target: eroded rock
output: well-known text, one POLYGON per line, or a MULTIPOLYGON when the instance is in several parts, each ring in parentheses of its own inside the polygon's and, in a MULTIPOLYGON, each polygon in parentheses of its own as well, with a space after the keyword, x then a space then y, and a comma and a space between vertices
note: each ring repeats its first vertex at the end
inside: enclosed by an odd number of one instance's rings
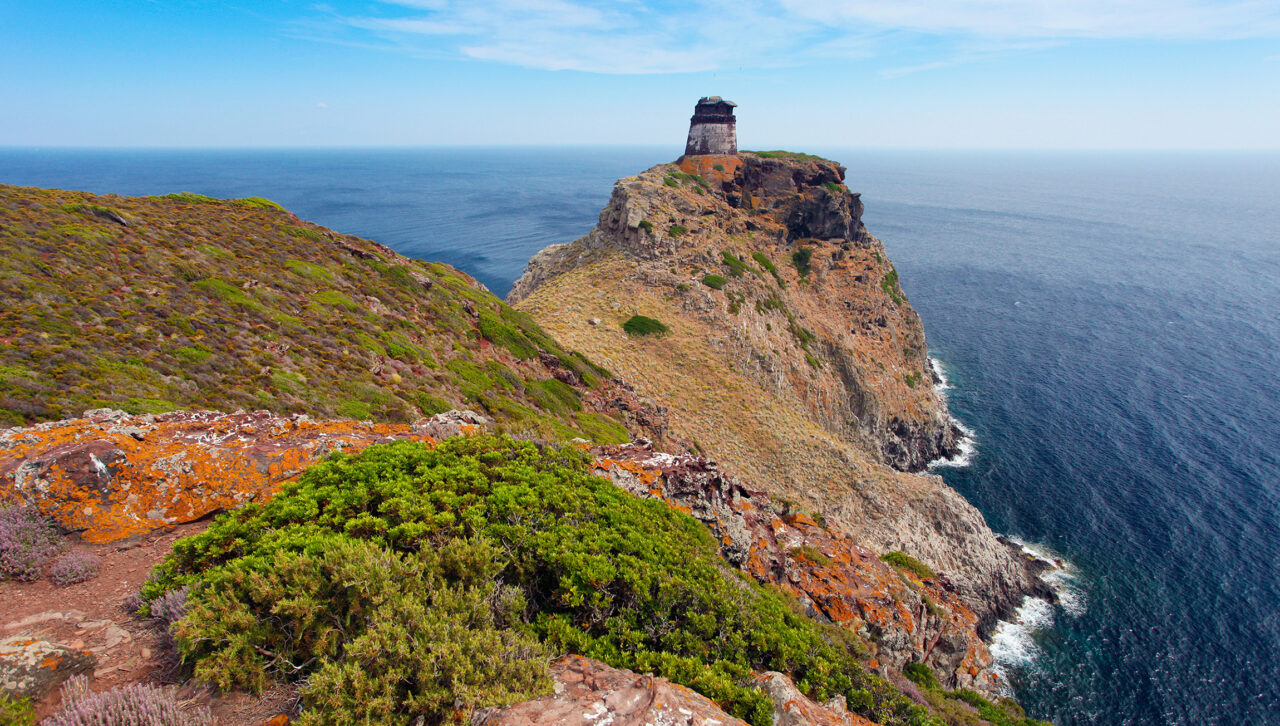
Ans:
POLYGON ((20 635, 0 641, 0 688, 14 697, 40 699, 55 690, 69 677, 93 670, 97 660, 94 654, 87 651, 74 649, 64 645, 20 635))

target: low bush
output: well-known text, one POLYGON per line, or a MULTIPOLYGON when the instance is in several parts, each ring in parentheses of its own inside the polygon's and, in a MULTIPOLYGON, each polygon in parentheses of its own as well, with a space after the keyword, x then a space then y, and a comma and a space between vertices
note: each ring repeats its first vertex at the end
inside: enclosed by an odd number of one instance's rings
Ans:
POLYGON ((653 227, 652 223, 647 220, 641 220, 638 225, 640 229, 651 235, 653 232, 653 227))
POLYGON ((781 277, 779 272, 776 266, 768 256, 761 252, 757 251, 752 253, 752 257, 760 266, 764 270, 770 273, 780 287, 785 287, 785 282, 781 277))
POLYGON ((216 722, 210 710, 204 706, 184 709, 175 687, 161 687, 147 683, 137 683, 98 693, 91 692, 88 676, 74 675, 62 685, 62 711, 41 722, 41 726, 214 726, 216 722))
POLYGON ((178 542, 143 593, 153 599, 168 590, 190 585, 191 609, 175 627, 185 656, 199 678, 226 687, 262 688, 272 681, 301 682, 305 711, 300 723, 439 723, 478 707, 508 703, 549 692, 548 654, 570 651, 640 672, 653 672, 705 694, 730 712, 760 726, 772 723, 772 701, 754 685, 753 670, 788 672, 802 690, 820 701, 843 694, 860 714, 886 725, 929 723, 927 713, 861 668, 846 636, 795 613, 789 596, 728 569, 717 553, 717 544, 702 523, 657 501, 635 499, 606 480, 589 475, 591 459, 581 451, 492 436, 451 438, 434 448, 410 441, 372 447, 354 456, 335 454, 286 485, 274 499, 222 515, 204 532, 178 542))
POLYGON ((739 277, 751 270, 742 259, 727 251, 722 251, 722 263, 729 268, 729 274, 733 277, 739 277))
POLYGON ((801 248, 792 253, 791 262, 802 278, 806 277, 811 271, 812 248, 801 248))
POLYGON ((831 567, 834 563, 829 557, 819 550, 811 546, 805 545, 792 548, 787 552, 793 557, 800 557, 816 565, 824 567, 831 567))
POLYGON ((883 277, 880 283, 881 289, 892 298, 895 304, 901 305, 905 300, 905 296, 900 289, 897 270, 893 269, 883 277))
POLYGON ((39 579, 45 565, 63 549, 63 539, 53 522, 30 507, 12 507, 0 511, 0 580, 9 579, 21 581, 33 581, 39 579))
POLYGON ((286 211, 282 205, 267 199, 255 196, 246 198, 234 199, 232 203, 238 206, 260 209, 264 209, 282 212, 286 211))
POLYGON ((726 278, 722 276, 713 274, 708 274, 703 276, 701 282, 707 286, 717 290, 722 290, 727 282, 726 278))
POLYGON ((629 335, 636 337, 650 335, 662 335, 670 331, 668 326, 653 318, 641 315, 634 315, 622 324, 623 330, 629 335))
POLYGON ((97 576, 101 563, 101 559, 93 554, 76 551, 65 554, 54 560, 49 571, 49 580, 57 586, 64 587, 90 580, 97 576))
POLYGON ((0 724, 7 726, 36 726, 36 715, 29 699, 24 698, 20 699, 14 698, 5 692, 0 692, 0 724))
POLYGON ((894 567, 899 569, 908 571, 914 574, 921 579, 929 579, 937 576, 928 566, 916 559, 900 551, 893 551, 882 554, 880 559, 894 567))
POLYGON ((674 238, 678 238, 689 232, 688 228, 683 225, 677 224, 673 224, 668 229, 668 235, 674 238))

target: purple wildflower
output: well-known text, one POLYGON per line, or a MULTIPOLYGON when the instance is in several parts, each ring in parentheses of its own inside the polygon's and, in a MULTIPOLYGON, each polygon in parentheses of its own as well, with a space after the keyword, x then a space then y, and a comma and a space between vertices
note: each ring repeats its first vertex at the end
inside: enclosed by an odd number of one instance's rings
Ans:
POLYGON ((67 680, 62 689, 63 711, 41 722, 43 726, 214 726, 215 721, 207 706, 184 710, 173 688, 140 683, 119 687, 100 693, 90 691, 88 677, 78 674, 67 680))
POLYGON ((63 587, 87 581, 97 576, 101 562, 100 558, 92 554, 74 550, 55 559, 49 570, 49 579, 53 584, 63 587))
POLYGON ((45 564, 62 549, 63 543, 61 535, 51 520, 29 507, 16 507, 0 510, 0 579, 14 579, 22 581, 32 581, 38 579, 45 564))

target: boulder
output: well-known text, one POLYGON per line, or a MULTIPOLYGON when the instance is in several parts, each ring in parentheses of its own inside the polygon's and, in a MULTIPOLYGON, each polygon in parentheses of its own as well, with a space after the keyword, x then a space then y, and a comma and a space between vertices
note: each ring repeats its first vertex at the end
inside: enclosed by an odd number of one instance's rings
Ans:
POLYGON ((97 659, 93 652, 78 650, 59 644, 20 635, 0 641, 0 689, 16 698, 31 698, 37 701, 57 689, 66 679, 74 675, 90 671, 95 667, 97 659))

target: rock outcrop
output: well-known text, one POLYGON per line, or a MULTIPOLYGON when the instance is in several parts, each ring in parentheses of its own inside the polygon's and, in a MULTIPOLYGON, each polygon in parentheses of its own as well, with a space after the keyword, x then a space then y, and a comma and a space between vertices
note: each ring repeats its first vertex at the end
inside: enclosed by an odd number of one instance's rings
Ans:
POLYGON ((92 670, 97 658, 90 652, 71 648, 62 644, 21 636, 15 636, 0 641, 0 694, 5 694, 18 698, 41 698, 54 690, 73 675, 92 670))
POLYGON ((226 413, 198 411, 132 416, 115 409, 87 411, 85 417, 0 432, 0 503, 31 504, 65 530, 78 532, 86 542, 105 543, 192 520, 274 494, 279 486, 333 450, 357 451, 370 445, 400 439, 432 441, 477 430, 487 421, 472 412, 451 411, 411 425, 313 420, 303 415, 280 417, 265 411, 226 413))
POLYGON ((688 157, 619 181, 594 230, 573 243, 550 247, 535 256, 507 299, 558 339, 604 364, 668 411, 670 442, 685 442, 692 451, 708 453, 750 486, 817 513, 876 552, 903 551, 943 573, 986 631, 1015 608, 1025 593, 1046 591, 1020 553, 997 538, 977 511, 936 476, 918 474, 930 461, 955 453, 961 435, 933 386, 922 324, 907 300, 883 246, 862 224, 863 201, 843 185, 844 169, 833 162, 794 153, 742 154, 738 157, 688 157), (660 337, 632 337, 620 325, 636 313, 659 320, 671 330, 660 337))
POLYGON ((1000 684, 980 633, 981 619, 963 599, 945 573, 926 578, 891 567, 853 537, 817 523, 812 516, 761 491, 752 490, 720 470, 715 462, 698 456, 663 454, 642 443, 594 449, 597 472, 637 497, 658 498, 704 522, 713 533, 724 559, 762 582, 774 584, 796 596, 811 616, 857 633, 872 645, 868 666, 886 676, 915 661, 928 664, 948 688, 965 687, 995 694, 1000 684))

